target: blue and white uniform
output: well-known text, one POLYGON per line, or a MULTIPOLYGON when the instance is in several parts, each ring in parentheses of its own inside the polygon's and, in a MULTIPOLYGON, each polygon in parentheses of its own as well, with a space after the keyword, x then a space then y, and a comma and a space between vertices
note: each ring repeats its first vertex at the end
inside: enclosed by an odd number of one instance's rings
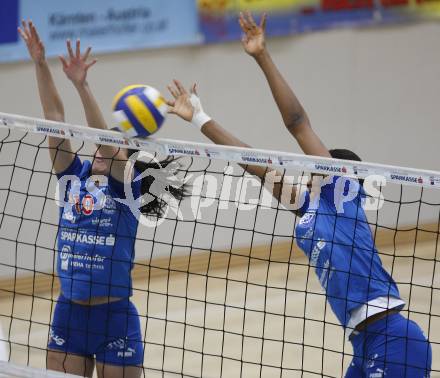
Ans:
MULTIPOLYGON (((354 347, 354 358, 351 373, 356 365, 358 370, 355 374, 346 376, 369 377, 371 372, 378 375, 370 375, 376 377, 402 377, 427 377, 431 364, 431 350, 428 342, 420 329, 415 323, 411 327, 407 327, 409 321, 399 314, 393 318, 395 334, 390 332, 392 327, 385 327, 387 332, 380 334, 375 333, 374 338, 379 345, 388 344, 389 348, 365 348, 366 343, 358 341, 366 337, 365 332, 358 333, 354 328, 360 323, 372 315, 391 309, 402 309, 404 305, 395 282, 383 267, 364 211, 361 205, 364 195, 357 182, 346 177, 326 177, 326 185, 322 186, 320 195, 311 200, 309 192, 304 192, 303 205, 298 211, 302 215, 295 229, 297 244, 307 256, 317 275, 332 309, 342 326, 346 328, 354 347), (410 349, 414 342, 423 344, 425 353, 421 353, 410 367, 406 366, 405 354, 397 351, 400 361, 390 357, 395 351, 392 341, 404 335, 408 336, 403 340, 410 349), (374 370, 368 370, 369 362, 376 355, 373 366, 374 370), (411 328, 411 335, 407 332, 411 328)), ((378 326, 392 317, 388 316, 372 324, 378 326)), ((369 326, 366 331, 371 339, 369 326)), ((397 343, 397 349, 403 345, 397 343)))
MULTIPOLYGON (((132 294, 131 272, 134 259, 134 247, 138 225, 138 221, 128 206, 114 199, 125 199, 124 184, 109 176, 106 185, 96 184, 90 180, 91 161, 81 162, 77 156, 71 165, 63 172, 57 175, 58 179, 67 182, 64 198, 65 206, 60 209, 60 221, 57 241, 58 245, 57 270, 61 285, 61 294, 55 309, 49 344, 50 348, 87 356, 95 356, 98 361, 116 365, 138 365, 143 363, 143 352, 139 318, 136 309, 129 299, 132 294), (108 304, 93 306, 85 306, 73 303, 72 300, 87 300, 94 297, 118 297, 123 299, 108 304)), ((140 196, 141 180, 132 182, 131 189, 134 199, 140 196)))

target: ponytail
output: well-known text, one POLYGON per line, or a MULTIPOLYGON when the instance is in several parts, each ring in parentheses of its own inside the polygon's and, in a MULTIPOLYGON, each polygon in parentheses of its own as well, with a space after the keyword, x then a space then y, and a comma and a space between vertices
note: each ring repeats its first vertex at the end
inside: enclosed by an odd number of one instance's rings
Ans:
MULTIPOLYGON (((187 185, 177 180, 170 180, 168 177, 167 183, 162 182, 165 180, 160 180, 159 175, 165 176, 162 170, 166 170, 169 176, 173 176, 176 169, 166 169, 172 163, 176 163, 175 158, 168 157, 166 160, 146 162, 136 160, 134 167, 139 175, 148 170, 158 170, 158 175, 147 175, 141 179, 141 196, 148 194, 151 196, 149 201, 143 205, 141 202, 140 212, 146 216, 153 216, 162 217, 169 203, 160 196, 162 194, 167 194, 177 201, 181 200, 188 195, 188 189, 187 185), (153 190, 153 194, 150 189, 156 179, 160 182, 160 186, 164 193, 158 193, 153 190)), ((128 150, 128 157, 137 152, 136 150, 128 150)), ((177 162, 178 166, 177 169, 181 166, 177 162)))

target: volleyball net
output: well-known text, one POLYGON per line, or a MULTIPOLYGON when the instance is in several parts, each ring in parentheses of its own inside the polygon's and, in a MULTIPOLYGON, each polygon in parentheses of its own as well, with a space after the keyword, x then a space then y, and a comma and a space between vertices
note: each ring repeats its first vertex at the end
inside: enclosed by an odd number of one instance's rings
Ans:
MULTIPOLYGON (((341 377, 349 365, 353 352, 347 339, 348 331, 343 329, 330 309, 313 266, 296 245, 295 228, 300 219, 291 209, 278 203, 257 179, 245 172, 239 165, 257 165, 275 168, 283 173, 281 179, 304 187, 311 173, 364 179, 374 190, 368 192, 365 210, 383 265, 395 280, 406 305, 402 313, 419 324, 431 342, 434 357, 440 353, 440 276, 438 251, 440 204, 440 172, 307 156, 281 152, 169 140, 126 138, 120 133, 8 114, 0 113, 0 329, 0 359, 2 368, 20 369, 16 365, 44 369, 51 321, 59 293, 56 262, 60 247, 56 245, 60 212, 56 177, 52 172, 47 140, 51 136, 71 139, 74 152, 83 159, 93 160, 94 143, 144 151, 151 160, 178 156, 178 164, 169 169, 176 178, 188 185, 188 195, 165 211, 162 218, 141 216, 135 244, 136 256, 133 269, 133 301, 139 313, 143 335, 144 359, 143 368, 146 376, 230 377, 235 376, 289 377, 310 376, 341 377)), ((440 375, 440 362, 433 357, 432 376, 440 375)), ((105 226, 106 219, 101 219, 97 228, 105 226)))

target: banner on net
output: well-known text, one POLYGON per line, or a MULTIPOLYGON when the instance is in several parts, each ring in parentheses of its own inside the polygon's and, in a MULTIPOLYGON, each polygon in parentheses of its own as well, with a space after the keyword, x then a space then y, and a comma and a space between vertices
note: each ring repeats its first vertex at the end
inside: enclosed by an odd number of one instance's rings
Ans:
POLYGON ((88 0, 63 1, 57 0, 0 0, 0 62, 28 59, 26 48, 20 38, 17 31, 21 19, 31 19, 37 27, 41 37, 45 44, 47 56, 55 56, 65 53, 65 39, 75 40, 79 37, 85 46, 92 46, 95 52, 108 52, 147 48, 194 44, 200 42, 197 8, 195 0, 88 0))
POLYGON ((240 11, 248 10, 255 14, 268 13, 267 34, 273 36, 300 33, 313 30, 326 29, 336 27, 378 25, 427 19, 440 19, 440 0, 198 0, 201 31, 206 42, 216 42, 234 40, 241 38, 241 32, 237 20, 237 16, 240 11))
POLYGON ((67 139, 76 139, 81 141, 132 149, 171 156, 184 156, 194 158, 206 158, 244 164, 258 165, 265 167, 289 168, 305 172, 337 176, 348 176, 363 179, 368 177, 383 178, 387 182, 412 186, 440 189, 440 172, 355 161, 342 160, 277 151, 199 143, 166 139, 144 138, 130 138, 119 132, 63 123, 0 112, 0 129, 7 129, 57 137, 67 139))

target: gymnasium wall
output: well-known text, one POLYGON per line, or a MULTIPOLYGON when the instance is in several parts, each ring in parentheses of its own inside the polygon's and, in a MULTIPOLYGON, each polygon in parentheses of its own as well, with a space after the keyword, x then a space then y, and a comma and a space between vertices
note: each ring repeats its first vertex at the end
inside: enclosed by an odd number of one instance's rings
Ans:
MULTIPOLYGON (((329 147, 339 146, 352 148, 368 161, 432 169, 439 169, 434 153, 440 136, 438 103, 440 91, 440 50, 439 46, 440 24, 436 23, 419 24, 376 29, 337 30, 269 40, 269 48, 276 62, 302 101, 311 118, 313 126, 329 147)), ((239 43, 143 51, 99 56, 99 62, 90 73, 89 80, 107 119, 111 123, 110 105, 113 95, 124 85, 132 83, 148 83, 166 93, 166 86, 172 78, 178 78, 188 84, 197 81, 205 109, 226 127, 254 146, 259 147, 299 152, 299 148, 282 126, 281 120, 264 79, 257 66, 242 50, 239 43)), ((2 111, 41 117, 32 63, 15 63, 0 65, 0 102, 2 111)), ((56 80, 66 106, 67 121, 85 124, 82 110, 78 97, 62 72, 58 61, 50 61, 56 80)), ((158 137, 205 141, 204 137, 195 130, 174 118, 170 118, 158 137)))
MULTIPOLYGON (((438 105, 440 97, 440 24, 426 23, 387 28, 327 31, 300 36, 268 40, 268 44, 275 61, 295 90, 309 114, 313 126, 327 146, 352 148, 366 161, 428 169, 439 170, 437 153, 440 136, 440 109, 438 105)), ((232 132, 255 147, 300 152, 299 148, 284 128, 264 78, 256 64, 242 50, 238 43, 220 45, 154 50, 99 56, 99 62, 90 73, 89 81, 109 123, 112 124, 110 106, 113 95, 124 85, 136 83, 148 83, 166 93, 166 85, 175 77, 187 84, 198 81, 200 94, 206 111, 232 132)), ((32 63, 14 63, 0 66, 0 111, 38 117, 42 115, 39 102, 32 63)), ((53 270, 53 254, 43 248, 36 258, 33 247, 1 241, 0 276, 15 275, 14 265, 32 268, 36 262, 38 270, 49 271, 53 270)), ((80 102, 72 86, 64 76, 57 60, 50 63, 65 104, 67 122, 86 124, 80 102)), ((199 131, 171 116, 157 137, 202 141, 206 141, 199 131)), ((417 223, 418 209, 407 207, 400 215, 399 224, 413 224, 417 223)), ((19 224, 8 230, 2 230, 13 240, 23 238, 32 242, 32 232, 19 231, 19 224)), ((439 208, 432 207, 423 212, 420 222, 437 221, 439 208)), ((54 227, 49 231, 40 233, 39 243, 51 248, 54 227)), ((209 246, 214 231, 200 230, 197 242, 209 246)), ((273 217, 260 215, 263 228, 273 233, 273 217)), ((249 243, 249 232, 235 235, 234 243, 238 245, 249 243)), ((379 223, 394 225, 396 218, 395 207, 379 223)), ((56 208, 48 207, 45 211, 52 222, 57 217, 56 208)), ((408 191, 404 194, 412 198, 420 198, 420 190, 408 191)), ((157 237, 170 238, 165 223, 157 237)), ((138 258, 148 258, 147 246, 138 254, 138 258)), ((156 246, 158 255, 170 252, 164 247, 156 246)), ((286 234, 291 227, 287 222, 280 225, 286 234)), ((215 237, 219 242, 227 240, 226 234, 215 237)), ((183 229, 181 235, 193 235, 183 229)), ((22 150, 22 158, 26 160, 26 151, 22 150)), ((30 150, 28 160, 35 159, 30 150)), ((39 212, 36 204, 31 211, 39 212)))

